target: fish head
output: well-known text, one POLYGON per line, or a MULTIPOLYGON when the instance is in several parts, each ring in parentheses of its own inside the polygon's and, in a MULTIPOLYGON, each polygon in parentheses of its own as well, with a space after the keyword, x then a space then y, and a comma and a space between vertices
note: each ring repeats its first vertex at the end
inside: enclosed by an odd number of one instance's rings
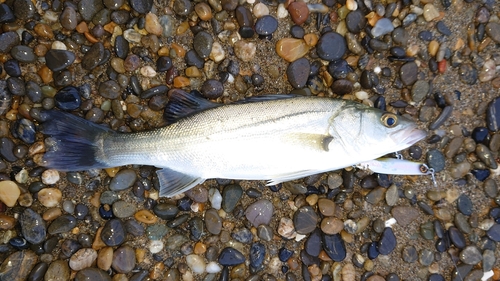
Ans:
POLYGON ((427 135, 425 131, 418 129, 417 124, 413 121, 401 116, 357 103, 355 104, 348 103, 345 109, 332 119, 331 133, 334 138, 341 139, 341 142, 347 151, 352 155, 357 154, 367 158, 374 159, 387 154, 405 149, 422 139, 427 135))

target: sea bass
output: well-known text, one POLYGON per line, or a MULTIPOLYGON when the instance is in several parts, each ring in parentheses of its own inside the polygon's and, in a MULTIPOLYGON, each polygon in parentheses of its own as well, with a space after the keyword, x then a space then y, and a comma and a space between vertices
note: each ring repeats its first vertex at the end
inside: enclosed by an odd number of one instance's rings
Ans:
POLYGON ((41 132, 49 136, 46 140, 47 149, 42 159, 42 166, 63 171, 76 171, 98 168, 116 167, 130 164, 151 165, 161 168, 157 173, 160 185, 160 196, 170 197, 186 191, 210 178, 220 178, 242 180, 267 180, 270 185, 297 179, 311 175, 343 168, 381 157, 389 153, 405 149, 425 137, 427 133, 418 129, 415 123, 403 117, 348 100, 287 95, 271 95, 252 98, 226 105, 211 102, 198 95, 173 93, 165 110, 165 118, 173 123, 165 127, 149 131, 130 133, 119 133, 68 113, 54 110, 44 112, 41 117, 45 120, 40 127, 41 132))

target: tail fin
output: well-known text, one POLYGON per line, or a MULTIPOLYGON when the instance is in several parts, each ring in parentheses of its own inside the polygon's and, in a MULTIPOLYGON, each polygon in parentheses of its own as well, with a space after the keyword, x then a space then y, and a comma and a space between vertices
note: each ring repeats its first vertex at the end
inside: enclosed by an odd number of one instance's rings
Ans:
POLYGON ((41 117, 44 121, 39 127, 39 131, 46 135, 50 136, 46 141, 47 148, 45 154, 42 159, 42 165, 46 167, 62 171, 77 171, 86 170, 94 168, 104 168, 109 166, 99 160, 103 154, 102 149, 103 134, 116 134, 110 129, 93 123, 69 113, 53 110, 43 112, 41 117))

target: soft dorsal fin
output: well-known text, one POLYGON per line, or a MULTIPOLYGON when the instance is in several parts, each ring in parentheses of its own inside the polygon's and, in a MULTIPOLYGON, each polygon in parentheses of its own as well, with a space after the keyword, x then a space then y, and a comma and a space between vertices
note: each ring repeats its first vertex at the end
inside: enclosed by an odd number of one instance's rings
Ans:
POLYGON ((234 102, 234 104, 241 104, 259 102, 269 101, 276 100, 287 99, 291 98, 300 97, 300 95, 290 94, 267 94, 269 95, 265 95, 250 97, 234 102))
POLYGON ((182 118, 195 113, 208 109, 220 106, 221 104, 215 103, 208 100, 201 96, 201 94, 197 91, 192 91, 188 93, 181 90, 174 90, 169 93, 169 100, 165 108, 164 115, 165 120, 170 123, 173 123, 182 118))

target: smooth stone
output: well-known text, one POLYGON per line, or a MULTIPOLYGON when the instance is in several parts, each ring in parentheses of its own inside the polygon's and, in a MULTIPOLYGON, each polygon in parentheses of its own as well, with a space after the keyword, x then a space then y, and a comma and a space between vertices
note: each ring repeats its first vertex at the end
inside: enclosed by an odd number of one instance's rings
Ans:
POLYGON ((393 208, 392 207, 391 213, 394 217, 400 226, 407 226, 419 216, 419 213, 415 208, 407 206, 397 206, 393 208))
POLYGON ((126 230, 123 224, 120 219, 111 219, 106 222, 101 232, 101 238, 104 243, 108 246, 118 246, 125 242, 126 238, 126 230))
POLYGON ((54 97, 55 104, 59 109, 71 111, 69 110, 75 110, 79 108, 81 104, 82 100, 80 96, 79 90, 80 89, 73 86, 67 86, 58 91, 56 95, 54 97))
POLYGON ((302 234, 308 234, 315 230, 319 217, 311 206, 304 206, 300 208, 294 213, 293 219, 294 227, 297 233, 302 234))
POLYGON ((436 173, 441 171, 444 170, 446 164, 445 159, 445 155, 444 157, 443 153, 436 149, 432 149, 427 152, 426 160, 430 168, 433 168, 436 173))
POLYGON ((41 204, 46 207, 49 208, 58 206, 62 198, 62 193, 59 189, 55 188, 42 188, 38 193, 38 199, 41 204))
POLYGON ((115 81, 113 80, 109 80, 101 83, 99 85, 98 91, 101 96, 108 99, 115 99, 119 97, 121 93, 121 88, 119 84, 115 81))
POLYGON ((466 246, 466 242, 465 237, 456 227, 453 226, 448 229, 448 233, 451 243, 460 249, 464 248, 466 246))
POLYGON ((56 234, 67 232, 71 230, 75 227, 76 227, 76 220, 73 216, 69 215, 63 215, 61 216, 56 218, 50 225, 47 230, 49 234, 53 235, 56 234))
POLYGON ((500 242, 500 224, 496 223, 498 224, 495 224, 491 227, 490 227, 486 233, 487 236, 492 240, 496 242, 500 242))
MULTIPOLYGON (((104 58, 105 53, 105 49, 103 43, 99 42, 93 44, 91 48, 86 52, 82 59, 81 66, 86 70, 91 70, 98 66, 104 58)), ((85 1, 81 1, 80 3, 84 2, 85 1)))
POLYGON ((263 243, 256 242, 251 245, 250 250, 249 257, 250 265, 255 268, 258 268, 263 264, 266 253, 266 248, 263 243))
POLYGON ((59 16, 59 19, 62 27, 66 29, 71 31, 76 29, 78 22, 78 15, 74 7, 72 6, 66 6, 59 16))
POLYGON ((146 234, 149 240, 160 240, 169 232, 169 228, 166 225, 162 224, 156 224, 152 225, 149 225, 146 230, 146 234))
POLYGON ((317 53, 320 58, 329 61, 334 61, 339 59, 343 57, 343 56, 347 50, 347 46, 346 41, 344 37, 338 33, 331 31, 333 32, 328 32, 323 34, 320 38, 316 46, 317 53))
POLYGON ((471 245, 466 247, 460 252, 459 257, 462 262, 466 264, 475 265, 481 262, 482 260, 482 255, 480 251, 476 246, 471 245))
POLYGON ((204 59, 209 57, 210 54, 212 50, 213 43, 214 41, 212 37, 209 33, 205 31, 201 31, 196 34, 193 40, 194 49, 199 56, 204 59))
MULTIPOLYGON (((78 11, 79 13, 85 21, 91 21, 95 14, 103 9, 104 7, 102 0, 83 0, 78 3, 78 11)), ((82 62, 83 64, 83 59, 82 62)))
MULTIPOLYGON (((0 34, 0 53, 9 53, 13 47, 19 45, 20 41, 20 37, 19 36, 16 32, 12 31, 9 31, 4 33, 0 34)), ((2 6, 6 4, 1 4, 2 6)), ((0 17, 0 21, 1 23, 1 19, 0 17)))
POLYGON ((465 194, 461 194, 463 195, 460 195, 457 201, 457 206, 459 211, 463 214, 467 216, 469 216, 472 214, 473 210, 473 205, 472 200, 465 194))
POLYGON ((13 12, 9 6, 7 4, 3 3, 1 4, 0 5, 0 23, 7 23, 12 22, 16 20, 16 18, 13 12))
POLYGON ((256 44, 253 42, 249 42, 242 40, 238 41, 234 44, 234 50, 236 57, 245 62, 249 62, 253 60, 255 56, 256 52, 256 44))
POLYGON ((308 59, 304 58, 300 58, 296 60, 292 62, 291 62, 287 68, 286 72, 288 80, 293 87, 297 89, 299 89, 305 87, 306 83, 307 82, 310 70, 310 64, 308 59))
POLYGON ((266 36, 271 35, 277 30, 278 26, 278 22, 273 16, 269 15, 265 15, 265 16, 258 18, 255 24, 255 30, 258 35, 266 36))
POLYGON ((475 84, 478 79, 478 72, 476 68, 472 64, 468 63, 464 63, 462 64, 461 64, 458 71, 459 77, 462 82, 466 84, 471 85, 475 84))
POLYGON ((27 207, 23 212, 19 221, 21 226, 21 231, 24 237, 29 243, 34 244, 40 244, 45 240, 47 232, 45 221, 42 218, 38 213, 27 207))
POLYGON ((44 280, 70 280, 71 269, 69 268, 68 263, 69 262, 65 261, 59 259, 55 261, 54 261, 50 264, 48 269, 44 276, 44 280))
POLYGON ((173 3, 173 10, 177 15, 182 16, 187 16, 192 12, 193 8, 191 1, 187 0, 175 0, 173 3))
POLYGON ((222 220, 219 215, 217 211, 214 209, 210 209, 205 212, 205 225, 209 233, 216 235, 220 234, 220 233, 222 229, 222 220))
POLYGON ((297 60, 297 59, 305 56, 309 51, 309 47, 303 39, 289 38, 281 38, 276 44, 276 51, 278 55, 287 61, 290 62, 297 60))
POLYGON ((363 12, 359 9, 358 10, 352 11, 348 14, 345 20, 347 28, 348 31, 352 33, 357 34, 361 32, 364 28, 366 25, 367 20, 363 12))
POLYGON ((33 281, 39 281, 43 280, 45 274, 48 269, 48 265, 49 266, 46 262, 40 262, 36 264, 31 271, 28 277, 28 280, 33 281))
POLYGON ((67 68, 69 66, 74 62, 76 57, 74 53, 70 51, 65 50, 51 49, 45 54, 45 58, 47 67, 53 71, 60 71, 67 68))
POLYGON ((130 169, 124 169, 119 171, 111 181, 109 187, 110 190, 115 191, 119 191, 127 189, 131 187, 135 182, 137 178, 136 172, 134 170, 130 169))
POLYGON ((104 271, 100 269, 96 268, 86 268, 77 272, 75 276, 75 281, 104 281, 112 281, 112 278, 104 271))
POLYGON ((346 79, 338 79, 333 82, 331 86, 332 91, 337 94, 342 95, 348 94, 352 92, 354 88, 354 86, 352 82, 346 79))
POLYGON ((165 220, 170 220, 175 218, 179 212, 179 208, 176 205, 168 203, 160 203, 156 205, 155 205, 152 211, 156 214, 155 215, 165 220))
POLYGON ((422 101, 427 95, 429 92, 430 87, 428 81, 418 80, 413 85, 411 90, 412 100, 417 103, 422 101))
POLYGON ((18 45, 11 48, 10 53, 12 57, 22 63, 32 63, 36 61, 36 56, 34 53, 33 49, 27 46, 22 45, 18 45))
POLYGON ((113 214, 118 218, 123 218, 132 217, 136 211, 136 207, 132 204, 128 202, 121 200, 120 200, 113 203, 112 208, 113 214))
POLYGON ((394 27, 390 19, 386 18, 381 18, 383 19, 379 19, 373 28, 371 29, 371 33, 373 37, 377 37, 385 35, 391 33, 394 29, 394 27))
POLYGON ((496 22, 489 22, 486 26, 485 30, 487 34, 491 39, 497 43, 500 43, 500 23, 496 22))
POLYGON ((394 233, 390 227, 386 227, 382 233, 382 234, 378 242, 378 250, 381 255, 388 255, 395 249, 397 245, 397 241, 396 237, 394 233))
POLYGON ((413 246, 405 246, 402 251, 402 258, 405 262, 410 263, 411 263, 415 262, 418 258, 418 256, 416 248, 413 246))
POLYGON ((131 272, 134 268, 136 263, 136 259, 135 252, 133 248, 127 245, 125 245, 120 247, 113 252, 113 258, 112 267, 116 272, 121 273, 127 273, 131 272))
POLYGON ((493 132, 499 131, 500 127, 500 97, 496 97, 498 98, 493 99, 488 105, 486 112, 486 121, 488 129, 493 132))
POLYGON ((214 79, 208 79, 202 84, 201 91, 202 95, 207 98, 210 99, 216 99, 222 96, 224 92, 224 87, 222 83, 218 80, 214 79))
POLYGON ((336 205, 334 201, 329 199, 323 198, 322 198, 318 200, 318 209, 323 216, 334 216, 335 212, 335 207, 336 205))
POLYGON ((230 213, 233 211, 240 199, 243 194, 243 189, 238 185, 230 184, 232 185, 227 185, 224 189, 222 193, 223 200, 222 201, 222 209, 228 213, 230 213))
POLYGON ((6 181, 1 181, 0 184, 0 201, 4 203, 7 207, 14 207, 19 197, 21 192, 16 182, 8 180, 6 181))
POLYGON ((218 262, 223 266, 233 266, 241 264, 245 262, 245 256, 239 251, 231 247, 225 247, 221 252, 218 258, 218 262))
POLYGON ((292 20, 295 24, 300 25, 304 23, 307 19, 309 16, 309 10, 306 3, 304 2, 291 2, 288 7, 288 11, 290 15, 292 20))
POLYGON ((206 266, 206 265, 203 258, 200 256, 195 254, 191 254, 186 257, 186 263, 191 270, 196 274, 201 274, 205 272, 206 266))
POLYGON ((12 162, 17 161, 17 157, 15 156, 13 152, 15 145, 13 141, 10 138, 4 137, 0 139, 0 154, 5 161, 12 162))
POLYGON ((36 13, 36 8, 32 1, 30 0, 15 0, 13 4, 13 8, 14 14, 16 18, 24 20, 30 19, 34 17, 36 13))
POLYGON ((38 259, 38 256, 33 252, 29 250, 23 250, 14 252, 5 258, 0 265, 0 274, 1 280, 7 280, 18 281, 27 280, 28 276, 38 259))
POLYGON ((261 199, 250 205, 249 205, 245 211, 245 215, 248 220, 256 227, 262 224, 266 225, 270 223, 274 210, 273 204, 269 201, 265 199, 261 199))
POLYGON ((324 234, 322 235, 323 249, 327 254, 333 261, 340 262, 344 260, 347 254, 345 244, 343 240, 342 239, 340 234, 330 235, 324 234))
POLYGON ((92 264, 96 261, 97 257, 97 253, 94 249, 88 248, 82 248, 72 255, 69 261, 69 265, 72 270, 78 271, 92 266, 92 264))
POLYGON ((452 33, 450 29, 446 25, 443 21, 438 21, 436 24, 436 28, 438 32, 446 36, 450 36, 452 33))
POLYGON ((316 228, 309 236, 305 242, 304 244, 304 248, 307 253, 308 254, 312 256, 318 256, 320 253, 322 249, 321 240, 322 240, 321 233, 320 229, 316 228))
POLYGON ((434 253, 432 250, 426 249, 424 249, 420 252, 419 257, 419 261, 421 265, 427 266, 431 265, 434 260, 434 253))
POLYGON ((400 71, 399 70, 401 81, 402 81, 404 85, 412 85, 417 81, 418 67, 416 63, 414 62, 407 62, 401 66, 400 71))

